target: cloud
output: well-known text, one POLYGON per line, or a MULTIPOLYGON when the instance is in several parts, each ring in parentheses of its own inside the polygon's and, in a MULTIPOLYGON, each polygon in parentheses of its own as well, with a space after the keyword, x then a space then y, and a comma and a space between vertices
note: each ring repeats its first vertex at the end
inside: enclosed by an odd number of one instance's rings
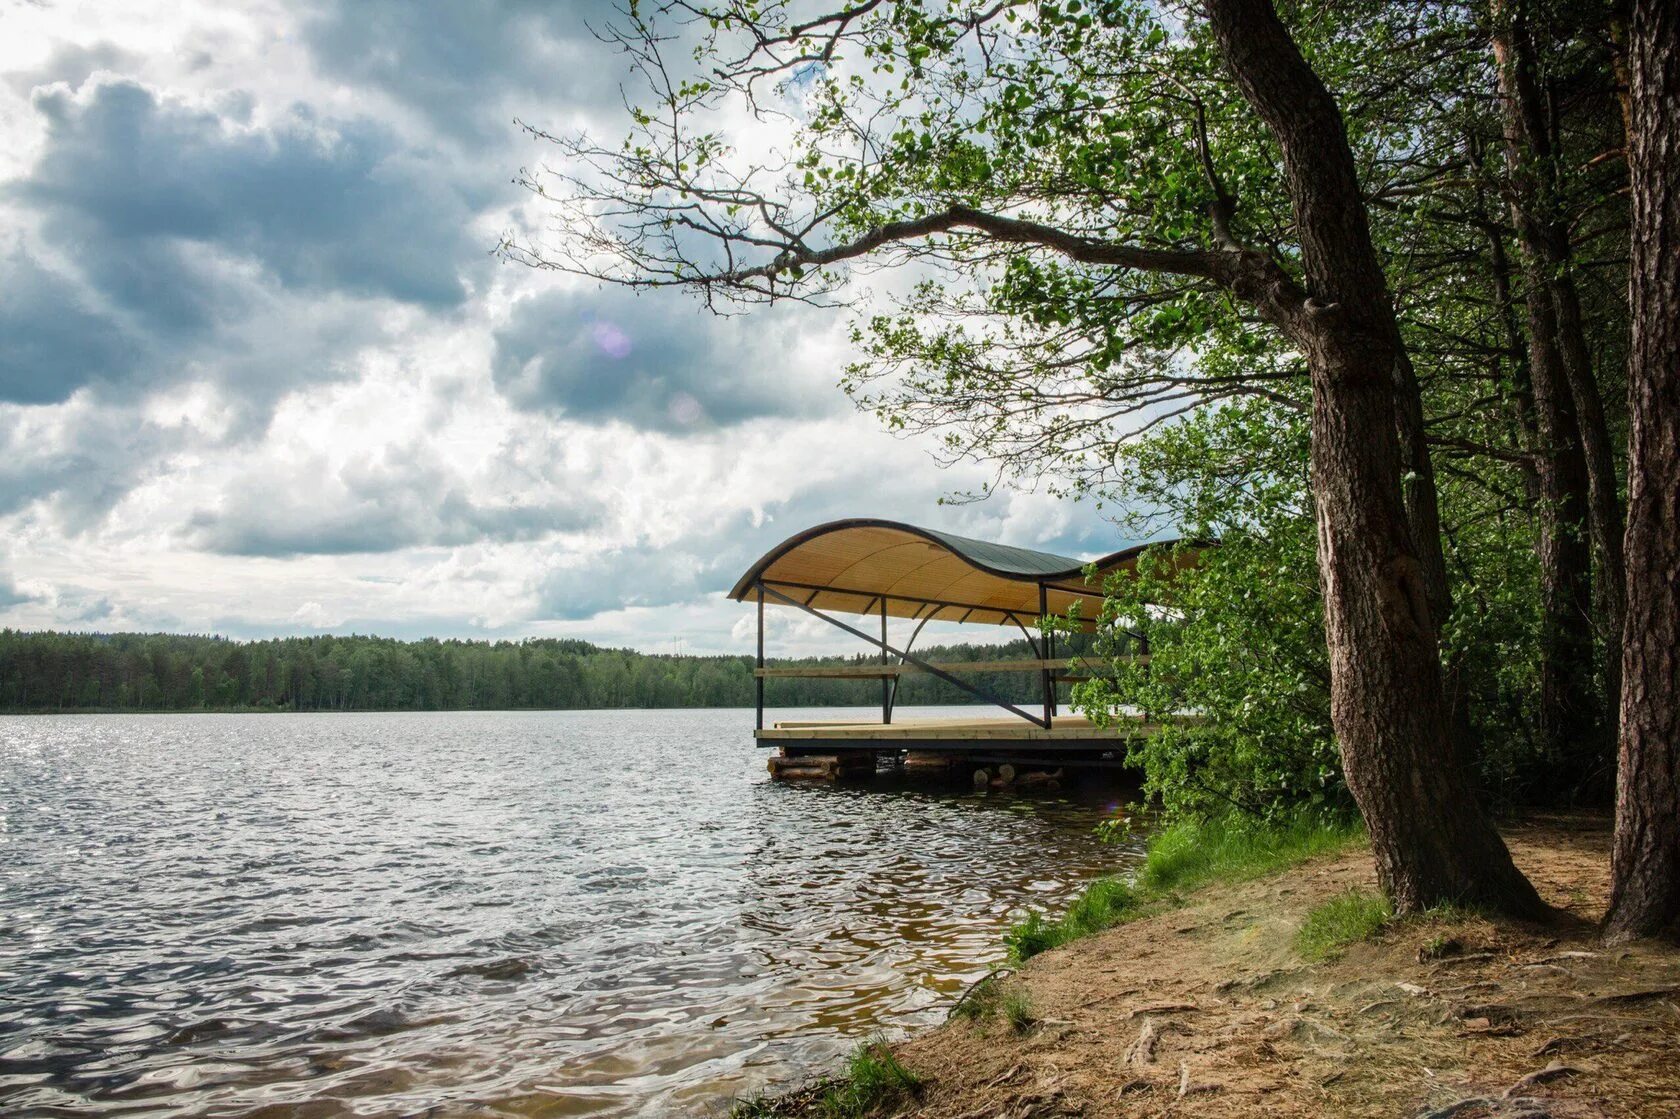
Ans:
POLYGON ((842 316, 798 308, 716 319, 681 294, 569 289, 554 277, 496 264, 485 252, 494 233, 541 208, 506 181, 523 157, 514 114, 562 131, 596 125, 614 133, 625 63, 583 26, 608 19, 615 0, 471 0, 431 6, 400 0, 238 0, 208 7, 36 6, 21 68, 0 83, 0 507, 0 603, 9 624, 267 633, 561 634, 642 645, 681 634, 693 648, 726 647, 745 609, 720 598, 744 568, 790 532, 843 515, 898 516, 974 536, 1044 547, 1086 531, 1079 514, 1042 499, 937 509, 937 495, 977 481, 937 472, 917 446, 885 436, 834 387, 847 354, 842 316))
POLYGON ((756 417, 805 417, 843 410, 846 401, 832 385, 838 377, 837 350, 819 331, 835 327, 834 318, 819 319, 809 312, 763 312, 752 317, 719 317, 674 292, 639 297, 621 290, 594 292, 552 291, 521 301, 496 337, 495 385, 517 408, 549 412, 586 424, 621 422, 644 429, 678 433, 730 426, 756 417))
POLYGON ((73 87, 81 85, 97 71, 130 71, 142 61, 140 57, 110 42, 86 43, 61 43, 56 45, 40 66, 7 75, 6 84, 21 94, 26 94, 36 87, 57 82, 66 82, 73 87))
POLYGON ((410 446, 357 457, 338 467, 323 457, 288 465, 281 483, 268 471, 251 472, 230 482, 216 506, 193 514, 188 523, 188 537, 197 548, 224 555, 276 557, 392 552, 412 548, 533 540, 557 533, 580 531, 598 522, 601 507, 586 495, 549 493, 527 498, 487 500, 469 478, 454 475, 430 460, 422 448, 410 446))
POLYGON ((35 258, 20 249, 0 258, 0 332, 0 400, 26 404, 61 403, 82 386, 130 367, 139 344, 126 337, 115 320, 91 307, 86 294, 76 282, 41 265, 35 258))
POLYGON ((82 396, 56 408, 31 408, 0 404, 0 517, 40 503, 50 504, 58 530, 76 534, 90 528, 128 493, 158 471, 169 468, 181 432, 153 423, 125 409, 100 406, 82 396))
POLYGON ((376 88, 461 139, 476 144, 516 134, 513 115, 528 116, 559 105, 571 110, 618 105, 618 83, 629 67, 589 31, 612 18, 620 5, 613 0, 476 0, 425 6, 404 0, 337 0, 321 5, 305 23, 304 33, 318 66, 331 75, 359 86, 376 88))
POLYGON ((5 610, 11 607, 38 600, 39 596, 25 591, 16 585, 10 577, 4 573, 0 571, 0 610, 5 610))
POLYGON ((387 126, 365 118, 335 120, 298 105, 268 124, 254 123, 248 98, 222 95, 215 110, 163 97, 133 80, 100 78, 74 91, 62 84, 36 90, 32 104, 47 126, 40 160, 12 193, 44 214, 51 239, 87 264, 88 277, 116 301, 166 331, 197 328, 220 303, 210 269, 190 250, 197 245, 256 268, 289 289, 383 297, 431 307, 455 306, 466 297, 462 271, 486 256, 467 228, 488 196, 464 183, 435 153, 404 144, 387 126))

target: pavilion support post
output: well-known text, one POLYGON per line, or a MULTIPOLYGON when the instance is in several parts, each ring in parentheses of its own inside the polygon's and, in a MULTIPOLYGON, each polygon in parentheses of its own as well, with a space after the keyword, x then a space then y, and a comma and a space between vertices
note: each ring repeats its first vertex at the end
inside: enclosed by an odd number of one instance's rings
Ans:
MULTIPOLYGON (((757 636, 756 667, 761 670, 765 667, 764 644, 764 588, 762 582, 756 584, 757 614, 757 636)), ((765 677, 761 674, 755 674, 756 694, 756 728, 760 730, 764 729, 765 677)))
MULTIPOLYGON (((1040 658, 1047 661, 1054 655, 1054 640, 1053 631, 1049 625, 1048 599, 1046 586, 1040 582, 1038 589, 1039 593, 1039 617, 1041 632, 1040 658)), ((1051 726, 1056 707, 1055 685, 1052 671, 1047 666, 1041 673, 1041 682, 1043 705, 1043 722, 1046 727, 1051 726)))
MULTIPOLYGON (((880 604, 881 635, 880 650, 880 662, 884 668, 888 663, 888 601, 883 597, 880 604)), ((881 680, 882 700, 882 724, 887 725, 891 724, 892 706, 892 698, 891 682, 884 674, 881 680)))

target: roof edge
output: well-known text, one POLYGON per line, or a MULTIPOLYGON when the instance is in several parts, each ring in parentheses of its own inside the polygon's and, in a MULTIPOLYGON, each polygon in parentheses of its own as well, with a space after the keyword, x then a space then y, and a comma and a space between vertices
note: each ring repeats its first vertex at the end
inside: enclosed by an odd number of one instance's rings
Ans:
POLYGON ((774 547, 749 568, 728 593, 729 600, 744 601, 765 570, 783 556, 813 539, 835 532, 855 528, 885 528, 904 532, 921 538, 955 556, 970 567, 995 577, 1028 584, 1049 583, 1083 576, 1084 571, 1093 564, 1099 568, 1109 567, 1132 558, 1149 548, 1178 544, 1178 540, 1154 541, 1138 544, 1090 561, 1078 561, 1066 556, 1071 566, 1063 570, 1031 574, 1002 570, 976 560, 951 545, 944 534, 907 523, 880 518, 843 518, 814 526, 795 534, 774 547))

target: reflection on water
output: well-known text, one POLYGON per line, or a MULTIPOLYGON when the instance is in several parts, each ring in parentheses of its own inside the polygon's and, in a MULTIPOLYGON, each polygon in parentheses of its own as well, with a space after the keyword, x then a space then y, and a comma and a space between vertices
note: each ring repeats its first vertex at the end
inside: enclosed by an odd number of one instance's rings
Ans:
POLYGON ((736 711, 0 718, 0 1112, 9 1116, 146 1113, 300 1116, 354 1114, 660 1115, 715 1107, 735 1093, 799 1079, 867 1034, 936 1021, 955 993, 998 961, 1000 932, 1012 908, 1059 903, 1083 881, 1136 856, 1097 844, 1090 830, 1106 806, 1099 790, 1017 797, 885 780, 850 787, 769 783, 750 740, 750 714, 736 711))

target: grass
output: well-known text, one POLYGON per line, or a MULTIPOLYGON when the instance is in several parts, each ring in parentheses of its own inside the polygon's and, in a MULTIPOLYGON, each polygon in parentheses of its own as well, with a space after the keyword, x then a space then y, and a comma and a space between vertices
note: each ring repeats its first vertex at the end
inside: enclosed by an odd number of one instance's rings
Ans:
POLYGON ((1033 911, 1005 932, 1005 944, 1012 961, 1021 962, 1049 949, 1115 925, 1133 915, 1139 900, 1138 893, 1130 883, 1118 878, 1101 878, 1090 884, 1061 917, 1052 920, 1041 912, 1033 911))
POLYGON ((1364 835, 1358 823, 1304 817, 1278 824, 1243 824, 1221 819, 1181 821, 1156 834, 1150 841, 1144 865, 1132 881, 1116 878, 1098 879, 1057 919, 1034 910, 1007 930, 1004 940, 1011 961, 1018 964, 1044 951, 1154 911, 1175 900, 1178 895, 1215 881, 1237 881, 1263 876, 1315 856, 1341 850, 1364 835))
POLYGON ((995 972, 974 985, 950 1011, 950 1015, 977 1025, 1000 1016, 1015 1033, 1024 1033, 1037 1023, 1028 992, 1017 983, 1006 978, 1007 972, 995 972))
POLYGON ((1000 1008, 1004 1018, 1015 1033, 1024 1033, 1036 1024, 1037 1019, 1033 1013, 1030 997, 1024 989, 1013 987, 1003 995, 1000 1008))
POLYGON ((876 1039, 859 1045, 850 1056, 841 1075, 811 1084, 796 1091, 775 1095, 760 1095, 736 1101, 727 1112, 728 1119, 862 1119, 921 1091, 922 1080, 899 1062, 882 1040, 876 1039))
POLYGON ((1363 891, 1350 890, 1316 907, 1308 913, 1296 937, 1295 946, 1301 957, 1314 962, 1325 961, 1339 956, 1347 946, 1370 938, 1390 920, 1393 912, 1386 898, 1363 891))
POLYGON ((1192 890, 1213 881, 1238 881, 1260 877, 1319 855, 1336 852, 1364 836, 1363 827, 1356 822, 1305 816, 1278 824, 1250 825, 1219 819, 1203 821, 1188 820, 1173 824, 1152 838, 1138 882, 1146 889, 1163 893, 1192 890))
POLYGON ((826 1087, 820 1098, 820 1114, 826 1119, 860 1119, 881 1107, 919 1093, 922 1080, 900 1063, 883 1042, 876 1040, 860 1045, 849 1058, 844 1074, 826 1087))

